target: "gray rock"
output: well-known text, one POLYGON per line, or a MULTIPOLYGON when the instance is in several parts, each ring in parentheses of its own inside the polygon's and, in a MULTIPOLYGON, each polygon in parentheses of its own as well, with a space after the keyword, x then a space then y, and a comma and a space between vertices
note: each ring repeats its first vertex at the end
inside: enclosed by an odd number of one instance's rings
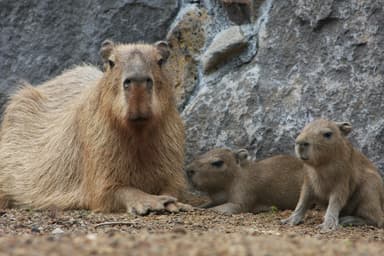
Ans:
MULTIPOLYGON (((266 0, 261 8, 259 18, 254 24, 256 36, 249 39, 249 45, 257 45, 257 53, 251 61, 234 67, 215 79, 209 79, 210 75, 202 77, 183 113, 187 129, 187 162, 195 155, 217 146, 244 147, 248 149, 253 157, 261 158, 280 153, 293 154, 294 139, 305 124, 318 117, 352 122, 355 131, 349 136, 353 144, 369 157, 383 172, 384 168, 384 64, 384 32, 382 28, 384 13, 383 2, 378 0, 346 1, 278 1, 266 0)), ((222 66, 217 72, 226 68, 222 66)))
POLYGON ((15 87, 15 83, 20 79, 25 79, 33 84, 37 84, 47 79, 57 75, 65 69, 83 62, 98 64, 100 59, 98 53, 101 42, 108 38, 120 42, 133 42, 140 41, 153 42, 157 40, 164 39, 169 26, 176 15, 179 7, 178 0, 142 0, 138 1, 132 0, 106 1, 101 0, 91 1, 71 1, 67 0, 59 1, 49 0, 41 1, 37 0, 25 1, 1 0, 0 5, 0 26, 1 30, 0 39, 0 106, 4 104, 5 98, 15 87))
POLYGON ((202 57, 202 64, 205 73, 209 72, 223 62, 224 62, 234 55, 239 53, 247 47, 248 42, 240 26, 233 26, 217 34, 208 48, 205 52, 202 57))

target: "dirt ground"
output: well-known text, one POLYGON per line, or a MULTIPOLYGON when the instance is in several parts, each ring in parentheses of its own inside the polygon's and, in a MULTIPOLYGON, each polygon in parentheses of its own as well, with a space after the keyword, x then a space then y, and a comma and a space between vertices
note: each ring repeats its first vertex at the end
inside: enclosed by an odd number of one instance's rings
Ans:
POLYGON ((41 211, 8 209, 0 212, 0 255, 157 255, 308 255, 383 255, 384 249, 384 229, 365 226, 361 227, 345 227, 331 233, 321 234, 316 226, 321 223, 323 212, 311 211, 307 216, 304 224, 294 227, 281 226, 278 221, 289 216, 290 211, 255 214, 242 214, 230 216, 225 216, 206 210, 197 210, 192 212, 163 215, 151 215, 143 217, 131 216, 127 214, 103 214, 86 211, 41 211), (104 222, 121 222, 120 224, 106 223, 104 222))

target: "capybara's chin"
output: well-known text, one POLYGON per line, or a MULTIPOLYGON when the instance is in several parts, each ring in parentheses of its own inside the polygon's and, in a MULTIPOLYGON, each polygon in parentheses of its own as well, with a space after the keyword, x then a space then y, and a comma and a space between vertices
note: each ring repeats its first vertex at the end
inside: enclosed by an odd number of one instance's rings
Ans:
POLYGON ((298 150, 296 150, 296 156, 300 159, 304 161, 306 161, 310 160, 308 152, 301 152, 298 150))

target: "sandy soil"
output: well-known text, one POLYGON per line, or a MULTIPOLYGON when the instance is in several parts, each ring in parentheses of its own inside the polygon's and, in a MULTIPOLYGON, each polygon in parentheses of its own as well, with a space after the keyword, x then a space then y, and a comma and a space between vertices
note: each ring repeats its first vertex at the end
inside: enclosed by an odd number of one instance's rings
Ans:
POLYGON ((0 255, 184 255, 324 255, 383 255, 384 249, 384 230, 372 227, 345 227, 331 233, 321 234, 316 226, 321 223, 323 212, 311 211, 307 216, 304 224, 294 227, 281 226, 278 221, 289 216, 291 211, 262 213, 257 215, 249 214, 242 214, 230 216, 221 215, 205 210, 197 210, 193 212, 164 215, 151 215, 143 217, 137 217, 126 214, 102 214, 85 211, 40 211, 12 209, 0 211, 0 255), (106 222, 122 222, 119 224, 108 223, 102 225, 106 222))

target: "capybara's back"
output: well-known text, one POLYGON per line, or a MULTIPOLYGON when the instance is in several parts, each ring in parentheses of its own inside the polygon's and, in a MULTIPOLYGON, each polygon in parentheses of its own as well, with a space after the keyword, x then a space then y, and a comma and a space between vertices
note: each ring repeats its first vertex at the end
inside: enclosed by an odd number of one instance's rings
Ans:
POLYGON ((81 102, 82 93, 102 76, 102 72, 92 66, 79 66, 37 87, 26 85, 12 96, 5 111, 2 126, 0 149, 0 193, 11 199, 7 201, 23 205, 32 205, 38 207, 47 207, 54 203, 55 206, 66 208, 76 205, 79 200, 81 173, 75 171, 80 167, 78 162, 72 162, 79 153, 79 141, 75 138, 77 133, 74 120, 76 116, 76 108, 81 102))
POLYGON ((253 168, 250 168, 249 177, 249 184, 259 184, 249 189, 255 191, 250 196, 261 205, 274 206, 280 209, 294 209, 299 198, 300 191, 304 176, 303 165, 300 160, 295 157, 287 155, 278 155, 253 163, 253 168))
POLYGON ((106 40, 101 50, 106 69, 104 73, 92 66, 78 66, 37 87, 26 85, 13 95, 5 111, 2 126, 0 145, 0 207, 19 206, 29 206, 37 208, 44 208, 52 206, 62 209, 81 208, 106 211, 115 211, 123 209, 135 214, 145 214, 151 211, 178 210, 174 199, 185 186, 182 172, 184 139, 183 124, 177 111, 173 93, 173 88, 162 66, 169 54, 168 46, 164 41, 153 45, 142 44, 118 45, 106 40))

